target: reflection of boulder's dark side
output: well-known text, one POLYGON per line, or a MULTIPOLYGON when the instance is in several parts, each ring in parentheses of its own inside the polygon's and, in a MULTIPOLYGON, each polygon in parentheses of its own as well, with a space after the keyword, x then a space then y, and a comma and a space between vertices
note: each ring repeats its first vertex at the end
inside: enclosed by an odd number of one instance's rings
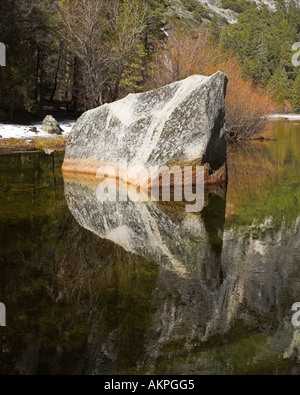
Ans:
MULTIPOLYGON (((221 259, 223 246, 223 236, 225 223, 226 207, 226 199, 219 194, 209 193, 207 199, 208 199, 208 203, 201 212, 209 239, 209 241, 215 256, 215 260, 205 260, 203 267, 203 275, 207 280, 207 282, 212 281, 212 286, 215 287, 219 285, 223 282, 223 271, 221 263, 221 259)), ((224 195, 226 195, 226 191, 223 191, 224 195)))
POLYGON ((87 112, 80 117, 73 128, 67 144, 64 162, 62 168, 64 172, 92 174, 96 174, 100 166, 108 166, 118 172, 119 164, 127 163, 129 167, 136 169, 129 177, 130 183, 144 186, 148 184, 148 175, 141 179, 141 173, 140 169, 145 168, 152 173, 152 179, 159 177, 160 170, 165 166, 196 164, 205 166, 206 172, 206 184, 227 184, 225 116, 225 101, 227 82, 227 77, 220 71, 209 77, 194 75, 184 80, 173 83, 156 90, 139 94, 132 94, 119 101, 105 105, 87 112))

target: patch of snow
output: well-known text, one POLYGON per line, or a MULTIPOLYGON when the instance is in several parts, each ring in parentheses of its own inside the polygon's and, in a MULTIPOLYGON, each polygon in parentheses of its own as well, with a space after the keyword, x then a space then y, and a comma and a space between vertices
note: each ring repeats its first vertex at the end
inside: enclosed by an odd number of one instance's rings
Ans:
POLYGON ((271 119, 286 119, 292 121, 296 121, 300 120, 300 114, 273 114, 268 117, 271 119))
MULTIPOLYGON (((0 123, 0 139, 8 139, 12 138, 19 139, 34 139, 43 138, 43 139, 47 138, 52 139, 58 137, 59 135, 50 134, 46 132, 41 129, 42 121, 37 123, 33 123, 29 125, 8 124, 0 123), (35 127, 39 133, 29 130, 35 127)), ((62 130, 62 136, 68 136, 70 133, 75 122, 76 121, 64 121, 59 123, 62 130)))

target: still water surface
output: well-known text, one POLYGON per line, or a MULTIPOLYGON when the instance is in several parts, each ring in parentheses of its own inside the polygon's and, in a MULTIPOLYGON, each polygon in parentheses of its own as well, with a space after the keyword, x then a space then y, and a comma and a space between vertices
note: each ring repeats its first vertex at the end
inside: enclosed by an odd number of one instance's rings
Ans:
POLYGON ((0 156, 0 302, 5 303, 7 311, 7 327, 0 328, 0 374, 300 374, 300 331, 291 326, 291 306, 300 299, 300 123, 273 122, 265 134, 276 141, 229 147, 229 183, 227 191, 221 189, 207 192, 205 207, 201 214, 186 214, 182 208, 157 204, 125 203, 100 203, 97 199, 97 183, 88 177, 63 177, 60 170, 64 155, 59 153, 48 156, 43 153, 0 156))

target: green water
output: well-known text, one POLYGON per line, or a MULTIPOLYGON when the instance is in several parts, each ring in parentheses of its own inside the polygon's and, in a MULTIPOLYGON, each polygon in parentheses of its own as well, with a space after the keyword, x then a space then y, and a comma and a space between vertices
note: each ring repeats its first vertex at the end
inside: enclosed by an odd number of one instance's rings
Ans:
POLYGON ((94 201, 93 188, 64 181, 60 170, 64 154, 56 153, 49 156, 43 153, 0 156, 0 301, 6 305, 7 327, 0 327, 0 374, 300 374, 300 331, 291 326, 292 305, 300 300, 300 123, 276 122, 265 133, 276 140, 229 149, 229 183, 227 192, 221 189, 206 195, 206 206, 201 214, 187 216, 169 207, 159 208, 160 216, 154 208, 149 208, 150 217, 156 221, 159 244, 153 249, 153 239, 145 239, 145 223, 135 214, 141 207, 101 207, 94 201), (127 214, 128 231, 126 239, 115 240, 116 235, 104 234, 102 223, 122 223, 127 214))

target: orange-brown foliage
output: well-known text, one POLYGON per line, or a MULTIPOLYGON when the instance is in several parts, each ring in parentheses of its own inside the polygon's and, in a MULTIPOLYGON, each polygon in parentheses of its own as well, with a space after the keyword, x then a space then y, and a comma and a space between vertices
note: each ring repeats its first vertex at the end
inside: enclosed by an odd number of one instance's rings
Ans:
POLYGON ((262 89, 253 85, 251 81, 243 79, 241 67, 233 55, 223 53, 209 42, 207 29, 201 27, 196 36, 180 31, 172 31, 166 44, 157 50, 153 75, 148 84, 148 88, 157 88, 172 82, 186 78, 191 75, 196 74, 210 75, 219 70, 225 73, 228 77, 229 81, 226 102, 226 121, 228 137, 234 140, 253 137, 264 128, 268 121, 266 116, 276 110, 276 103, 265 94, 262 89))

